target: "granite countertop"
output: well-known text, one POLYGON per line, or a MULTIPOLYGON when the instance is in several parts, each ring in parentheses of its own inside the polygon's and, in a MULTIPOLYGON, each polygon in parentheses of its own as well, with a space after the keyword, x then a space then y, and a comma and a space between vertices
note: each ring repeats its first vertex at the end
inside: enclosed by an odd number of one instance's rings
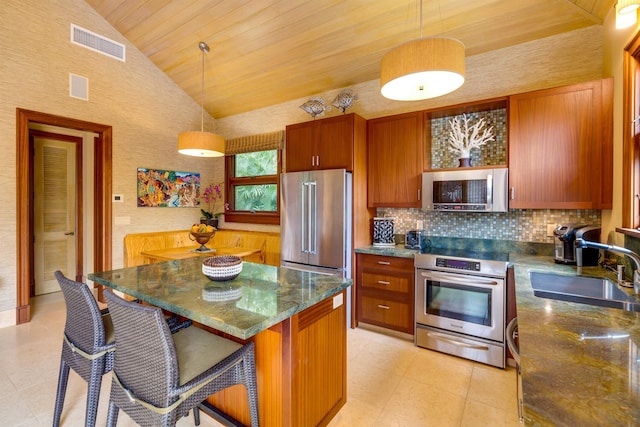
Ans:
MULTIPOLYGON (((614 274, 600 267, 578 267, 555 263, 552 256, 522 254, 510 252, 509 261, 514 267, 515 274, 519 343, 521 363, 525 424, 532 426, 595 426, 627 426, 640 425, 640 313, 536 297, 533 293, 529 276, 530 271, 552 272, 559 274, 604 277, 617 281, 614 274)), ((418 251, 405 249, 400 246, 385 248, 369 246, 355 249, 359 253, 412 258, 418 251)))
POLYGON ((368 246, 355 248, 355 252, 358 253, 385 256, 390 256, 406 258, 414 258, 415 255, 420 252, 418 249, 406 249, 403 245, 387 246, 375 246, 372 245, 368 246))
POLYGON ((268 328, 338 293, 352 284, 352 280, 326 275, 248 262, 243 262, 243 269, 239 276, 233 280, 225 282, 213 282, 202 274, 200 257, 183 260, 169 261, 90 274, 88 278, 99 284, 115 289, 144 301, 241 339, 247 339, 268 328))
POLYGON ((640 344, 640 313, 536 297, 533 293, 529 277, 529 271, 543 271, 564 274, 611 278, 615 283, 615 275, 600 267, 578 267, 556 264, 550 257, 515 255, 509 258, 515 267, 519 344, 521 359, 524 409, 526 425, 580 425, 627 426, 640 424, 640 373, 638 344, 640 344))

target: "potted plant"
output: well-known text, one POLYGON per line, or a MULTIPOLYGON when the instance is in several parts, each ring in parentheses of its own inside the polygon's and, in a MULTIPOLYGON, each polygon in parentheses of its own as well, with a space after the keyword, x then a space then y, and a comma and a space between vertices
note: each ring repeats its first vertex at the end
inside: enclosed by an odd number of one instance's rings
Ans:
POLYGON ((462 114, 463 118, 462 124, 456 116, 449 122, 451 129, 448 142, 450 149, 459 157, 459 167, 470 166, 470 150, 479 147, 489 141, 494 141, 494 137, 492 133, 492 127, 483 129, 485 125, 485 120, 481 117, 474 126, 470 126, 471 119, 467 118, 466 114, 462 114))
POLYGON ((202 212, 201 223, 203 223, 218 228, 219 217, 224 213, 220 210, 223 205, 223 199, 222 190, 223 182, 215 184, 210 184, 205 187, 202 193, 202 201, 206 205, 206 209, 201 207, 201 214, 202 212))

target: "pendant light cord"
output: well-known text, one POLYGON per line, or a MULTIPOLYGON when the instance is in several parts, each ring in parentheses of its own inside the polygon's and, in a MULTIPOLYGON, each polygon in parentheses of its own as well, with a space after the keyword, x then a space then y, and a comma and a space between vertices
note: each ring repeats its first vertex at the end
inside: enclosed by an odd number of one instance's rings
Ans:
POLYGON ((204 118, 204 82, 205 60, 205 53, 209 53, 209 46, 204 42, 200 42, 199 47, 202 52, 202 64, 201 87, 201 132, 204 132, 203 128, 204 118))
POLYGON ((423 37, 422 26, 422 0, 420 0, 419 13, 420 20, 419 24, 420 32, 420 39, 424 38, 423 37))

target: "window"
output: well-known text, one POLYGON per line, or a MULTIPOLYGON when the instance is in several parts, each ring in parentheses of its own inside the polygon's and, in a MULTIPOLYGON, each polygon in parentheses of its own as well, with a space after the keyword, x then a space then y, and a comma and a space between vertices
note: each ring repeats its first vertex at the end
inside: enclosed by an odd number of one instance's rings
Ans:
POLYGON ((230 222, 256 223, 263 224, 279 224, 279 178, 281 170, 281 149, 284 137, 284 131, 270 134, 266 134, 236 139, 227 141, 225 164, 226 184, 226 200, 228 207, 225 213, 225 221, 230 222))
POLYGON ((640 114, 640 35, 636 35, 624 51, 623 86, 623 182, 622 215, 622 227, 630 229, 638 229, 640 225, 640 122, 640 114))

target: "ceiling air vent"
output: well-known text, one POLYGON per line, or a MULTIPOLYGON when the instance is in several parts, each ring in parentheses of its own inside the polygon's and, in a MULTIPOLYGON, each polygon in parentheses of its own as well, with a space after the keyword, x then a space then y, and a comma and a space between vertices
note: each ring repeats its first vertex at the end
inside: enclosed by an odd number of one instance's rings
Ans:
POLYGON ((94 51, 119 60, 125 62, 125 46, 119 43, 97 34, 73 24, 71 24, 71 42, 75 44, 80 45, 94 51))

